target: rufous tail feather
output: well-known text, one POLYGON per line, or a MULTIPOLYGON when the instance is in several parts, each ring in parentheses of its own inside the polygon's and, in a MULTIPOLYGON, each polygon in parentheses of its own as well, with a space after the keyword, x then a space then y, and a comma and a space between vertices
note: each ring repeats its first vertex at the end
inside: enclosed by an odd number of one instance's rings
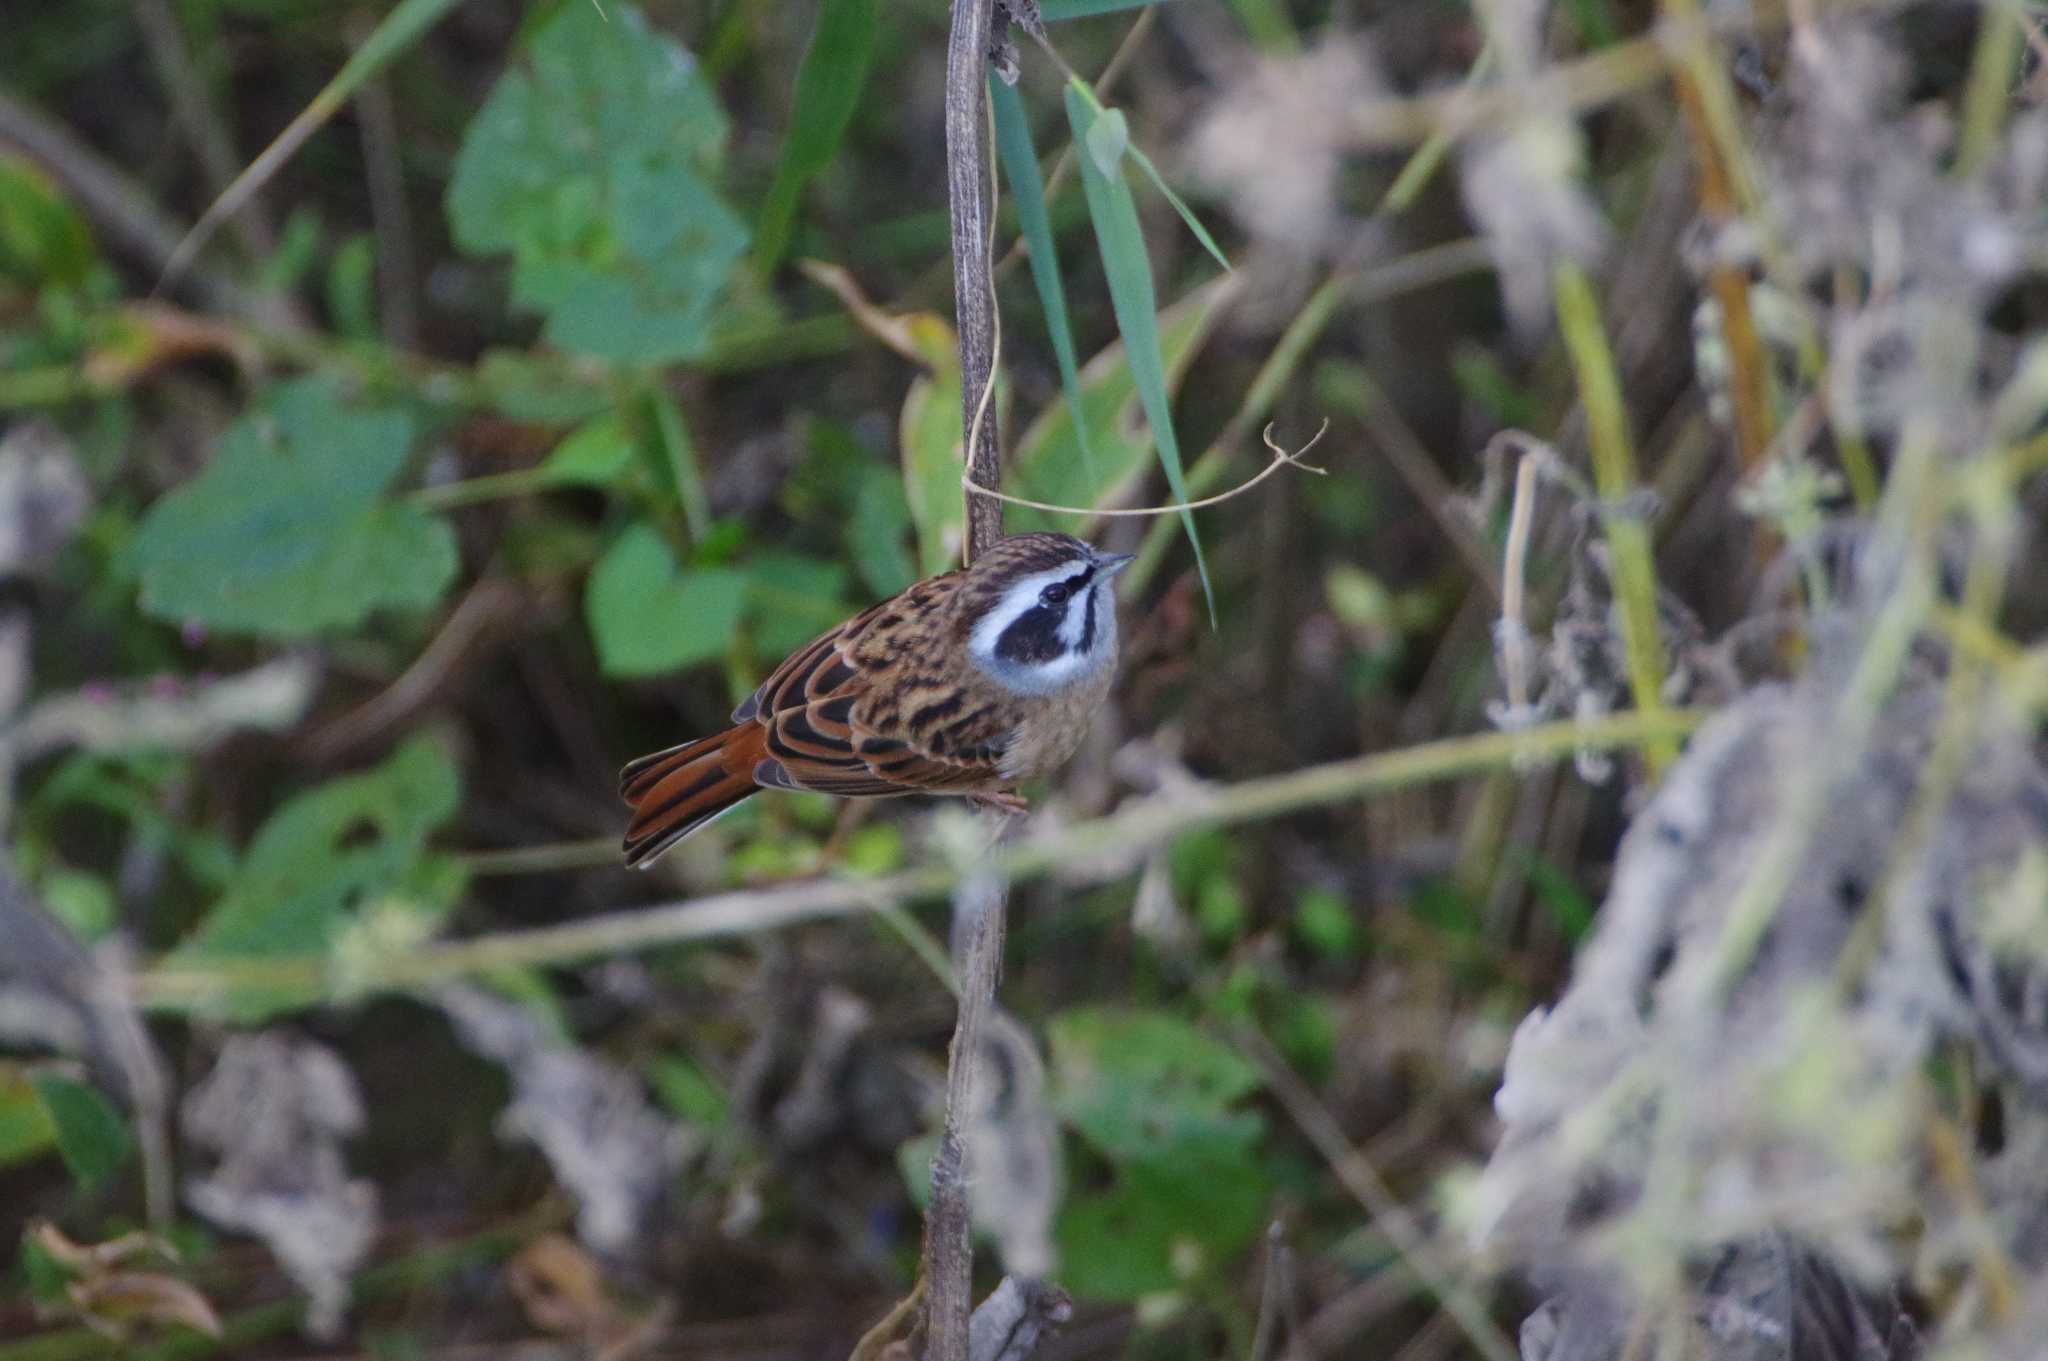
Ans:
POLYGON ((628 866, 643 868, 682 838, 757 791, 754 768, 765 755, 762 729, 749 722, 712 736, 639 758, 622 769, 620 791, 633 810, 622 844, 628 866))

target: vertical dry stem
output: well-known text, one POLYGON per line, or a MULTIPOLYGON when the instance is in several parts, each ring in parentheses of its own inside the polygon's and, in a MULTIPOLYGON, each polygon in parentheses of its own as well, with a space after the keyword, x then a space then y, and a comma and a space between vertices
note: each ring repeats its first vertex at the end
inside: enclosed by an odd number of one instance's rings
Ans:
MULTIPOLYGON (((993 876, 977 875, 956 896, 959 1008, 949 1056, 945 1121, 939 1150, 934 1159, 921 1267, 925 1290, 924 1357, 929 1361, 969 1361, 973 1252, 963 1125, 969 1113, 984 1028, 993 1003, 1005 942, 1005 886, 993 876)), ((997 329, 991 266, 990 162, 983 109, 993 0, 953 0, 945 96, 948 185, 967 473, 971 484, 1000 486, 999 455, 992 393, 997 329)), ((966 493, 963 562, 970 562, 1002 533, 1000 502, 966 493)), ((990 851, 1001 836, 998 826, 990 837, 990 851)))
MULTIPOLYGON (((963 414, 969 480, 980 486, 999 487, 999 451, 993 400, 984 400, 993 381, 997 327, 989 245, 993 228, 989 188, 991 181, 984 108, 992 0, 953 0, 947 71, 945 114, 948 187, 963 414)), ((966 495, 963 562, 969 562, 1002 532, 1001 505, 990 498, 966 495)))

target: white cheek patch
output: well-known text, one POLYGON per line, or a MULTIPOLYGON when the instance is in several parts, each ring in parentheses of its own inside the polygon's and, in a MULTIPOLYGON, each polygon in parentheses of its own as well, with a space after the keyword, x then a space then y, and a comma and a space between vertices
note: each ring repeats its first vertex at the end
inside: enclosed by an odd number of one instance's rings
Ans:
POLYGON ((1011 586, 995 607, 975 627, 969 639, 970 650, 978 662, 993 672, 1008 665, 997 658, 995 650, 1002 633, 1023 614, 1036 605, 1040 594, 1045 587, 1064 580, 1073 574, 1073 566, 1066 566, 1021 578, 1011 586))
POLYGON ((1048 694, 1063 688, 1086 673, 1093 665, 1093 658, 1070 651, 1049 662, 1023 665, 998 659, 984 665, 991 675, 1015 692, 1026 694, 1048 694))
POLYGON ((1095 632, 1085 653, 1080 644, 1087 628, 1088 596, 1074 598, 1061 624, 1058 635, 1066 650, 1048 662, 1021 663, 997 656, 995 649, 1003 631, 1038 603, 1039 592, 1046 586, 1072 577, 1072 568, 1033 575, 1017 582, 970 636, 970 656, 983 671, 1017 694, 1049 695, 1081 680, 1101 667, 1114 648, 1116 636, 1115 596, 1106 578, 1089 586, 1095 608, 1095 632))

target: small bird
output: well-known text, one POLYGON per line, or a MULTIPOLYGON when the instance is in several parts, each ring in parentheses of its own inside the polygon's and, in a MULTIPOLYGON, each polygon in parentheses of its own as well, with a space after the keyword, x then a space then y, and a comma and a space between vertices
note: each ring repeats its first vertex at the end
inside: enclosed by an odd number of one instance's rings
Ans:
POLYGON ((643 868, 685 836, 763 787, 869 797, 925 793, 959 794, 1014 811, 1025 806, 1010 786, 1056 769, 1077 750, 1112 681, 1117 645, 1113 579, 1133 557, 1101 553, 1069 534, 1027 533, 1003 537, 980 553, 970 566, 927 578, 825 634, 788 657, 732 715, 732 728, 633 761, 621 773, 621 794, 634 810, 622 843, 627 864, 643 868))

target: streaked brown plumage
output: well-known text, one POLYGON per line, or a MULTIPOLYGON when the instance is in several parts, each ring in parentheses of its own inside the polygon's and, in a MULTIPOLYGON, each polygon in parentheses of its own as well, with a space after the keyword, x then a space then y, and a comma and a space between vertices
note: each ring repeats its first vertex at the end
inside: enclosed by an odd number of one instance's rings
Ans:
POLYGON ((951 792, 1011 803, 1010 785, 1055 769, 1077 750, 1113 679, 1115 648, 1113 576, 1129 558, 1097 554, 1079 539, 1057 534, 1021 534, 998 540, 972 566, 921 581, 808 644, 782 663, 733 715, 733 728, 641 758, 622 771, 621 794, 634 808, 623 845, 628 864, 640 866, 762 786, 862 797, 951 792))

